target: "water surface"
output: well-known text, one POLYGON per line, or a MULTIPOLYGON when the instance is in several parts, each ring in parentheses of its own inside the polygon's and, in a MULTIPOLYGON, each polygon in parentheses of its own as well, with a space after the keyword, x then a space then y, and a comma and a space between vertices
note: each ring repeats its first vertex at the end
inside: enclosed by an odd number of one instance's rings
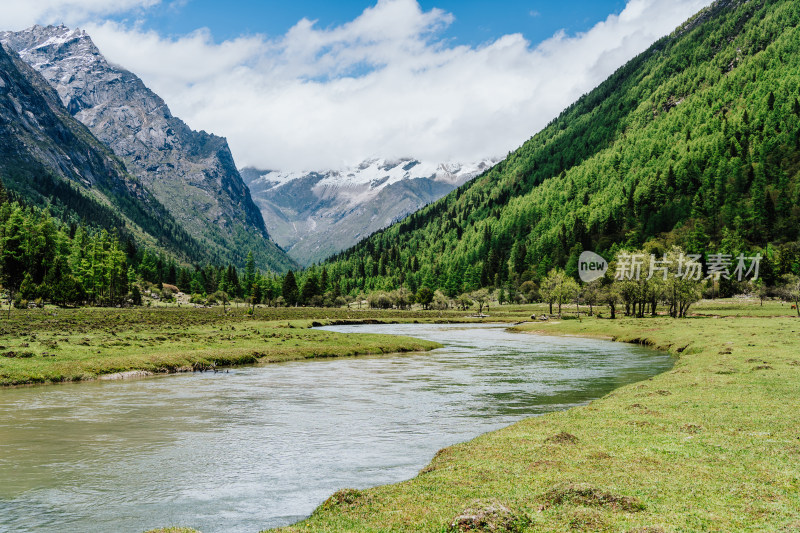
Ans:
POLYGON ((402 325, 336 326, 326 330, 403 334, 439 341, 447 347, 429 353, 307 361, 232 369, 227 373, 188 374, 122 382, 98 382, 0 390, 0 532, 22 531, 135 532, 166 525, 192 526, 204 532, 250 532, 291 523, 305 517, 332 492, 345 487, 362 488, 409 479, 428 463, 437 450, 530 416, 585 403, 623 384, 645 379, 671 367, 671 357, 642 347, 589 339, 546 337, 508 333, 501 326, 402 325))

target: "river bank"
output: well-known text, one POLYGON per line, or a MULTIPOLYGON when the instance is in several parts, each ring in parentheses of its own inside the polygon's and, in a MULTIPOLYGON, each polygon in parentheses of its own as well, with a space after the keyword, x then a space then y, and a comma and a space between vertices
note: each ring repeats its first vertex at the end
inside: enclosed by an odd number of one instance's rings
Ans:
POLYGON ((794 530, 800 526, 800 432, 800 414, 795 406, 800 390, 800 324, 797 319, 729 315, 725 318, 655 318, 606 320, 593 318, 521 325, 515 330, 532 334, 606 336, 618 341, 645 344, 676 355, 675 369, 641 383, 625 386, 588 405, 524 421, 441 451, 417 477, 402 483, 360 491, 340 491, 323 504, 309 519, 279 531, 441 531, 494 523, 508 530, 551 531, 689 531, 794 530))
MULTIPOLYGON (((221 309, 161 308, 157 309, 73 309, 50 312, 32 311, 14 313, 0 328, 0 386, 46 384, 105 379, 124 379, 171 373, 218 370, 233 366, 280 362, 303 359, 371 355, 387 353, 425 351, 440 347, 438 343, 408 338, 374 335, 343 335, 309 329, 313 326, 341 322, 373 320, 399 321, 399 315, 388 312, 349 312, 342 310, 279 309, 257 310, 255 318, 247 314, 243 308, 223 314, 221 309)), ((410 314, 401 318, 408 321, 423 320, 427 317, 410 314)))
MULTIPOLYGON (((336 357, 427 350, 438 346, 409 339, 340 337, 323 335, 309 331, 312 326, 346 322, 473 323, 500 322, 516 324, 530 320, 531 315, 541 316, 548 310, 546 305, 515 305, 493 306, 490 315, 476 317, 465 311, 381 310, 346 308, 256 308, 255 315, 247 314, 247 307, 211 308, 173 306, 166 307, 122 309, 86 308, 77 309, 13 310, 0 326, 0 386, 43 384, 93 380, 102 376, 111 379, 142 377, 158 374, 212 370, 235 366, 321 357, 336 357)), ((777 301, 758 306, 757 301, 705 301, 694 308, 699 316, 754 318, 758 316, 790 319, 788 306, 777 301)), ((574 316, 575 310, 564 308, 565 317, 574 316)), ((594 335, 609 336, 601 331, 594 335)), ((589 308, 582 307, 584 316, 589 308)))

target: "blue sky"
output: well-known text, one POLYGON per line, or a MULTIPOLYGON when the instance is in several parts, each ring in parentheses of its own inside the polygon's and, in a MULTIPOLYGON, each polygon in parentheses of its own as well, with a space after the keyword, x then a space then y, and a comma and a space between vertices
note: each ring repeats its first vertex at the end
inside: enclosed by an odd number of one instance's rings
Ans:
POLYGON ((277 1, 235 0, 82 0, 0 1, 0 19, 8 29, 21 29, 34 24, 62 23, 86 29, 107 59, 134 72, 169 105, 172 112, 192 127, 227 137, 237 165, 289 171, 342 169, 370 158, 412 157, 431 163, 474 162, 501 157, 514 150, 583 94, 590 91, 621 66, 708 4, 712 0, 564 0, 557 2, 506 0, 490 2, 470 0, 277 1))
MULTIPOLYGON (((287 1, 230 0, 223 2, 216 0, 186 0, 174 2, 167 7, 114 17, 118 20, 140 20, 144 28, 153 29, 164 35, 182 35, 201 27, 209 27, 215 40, 231 39, 241 35, 259 33, 275 36, 282 35, 302 18, 318 21, 318 25, 323 28, 337 26, 354 19, 375 2, 346 0, 342 1, 319 0, 287 1)), ((510 33, 520 33, 533 43, 543 41, 562 29, 571 34, 586 31, 611 14, 619 14, 626 5, 623 0, 583 0, 541 1, 497 0, 492 2, 479 0, 425 0, 418 2, 424 10, 439 8, 452 14, 456 18, 443 35, 457 44, 477 45, 510 33)))

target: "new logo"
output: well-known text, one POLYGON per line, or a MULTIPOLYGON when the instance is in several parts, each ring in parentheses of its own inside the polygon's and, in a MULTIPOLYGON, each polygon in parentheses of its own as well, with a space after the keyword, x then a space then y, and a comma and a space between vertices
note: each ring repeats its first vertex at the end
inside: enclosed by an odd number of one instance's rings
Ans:
POLYGON ((608 263, 602 256, 590 251, 584 251, 579 258, 579 277, 583 282, 588 283, 603 277, 608 269, 608 263))

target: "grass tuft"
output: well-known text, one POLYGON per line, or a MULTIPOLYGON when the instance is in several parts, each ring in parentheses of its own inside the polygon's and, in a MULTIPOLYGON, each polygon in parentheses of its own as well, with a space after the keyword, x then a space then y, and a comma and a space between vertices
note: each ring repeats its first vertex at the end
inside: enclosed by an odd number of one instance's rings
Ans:
POLYGON ((504 532, 515 533, 522 532, 530 522, 530 518, 523 511, 514 511, 508 506, 496 500, 480 501, 475 502, 453 519, 449 527, 450 532, 488 532, 497 533, 504 532))
POLYGON ((545 443, 560 444, 577 444, 579 441, 578 437, 564 431, 563 431, 555 435, 549 437, 545 439, 545 443))
POLYGON ((325 501, 321 507, 323 510, 338 507, 354 506, 364 503, 367 494, 359 490, 351 488, 345 488, 336 492, 325 501))
POLYGON ((566 483, 551 489, 542 496, 545 507, 570 504, 591 507, 604 507, 614 511, 633 512, 643 511, 646 507, 638 498, 611 493, 598 488, 587 483, 566 483))

